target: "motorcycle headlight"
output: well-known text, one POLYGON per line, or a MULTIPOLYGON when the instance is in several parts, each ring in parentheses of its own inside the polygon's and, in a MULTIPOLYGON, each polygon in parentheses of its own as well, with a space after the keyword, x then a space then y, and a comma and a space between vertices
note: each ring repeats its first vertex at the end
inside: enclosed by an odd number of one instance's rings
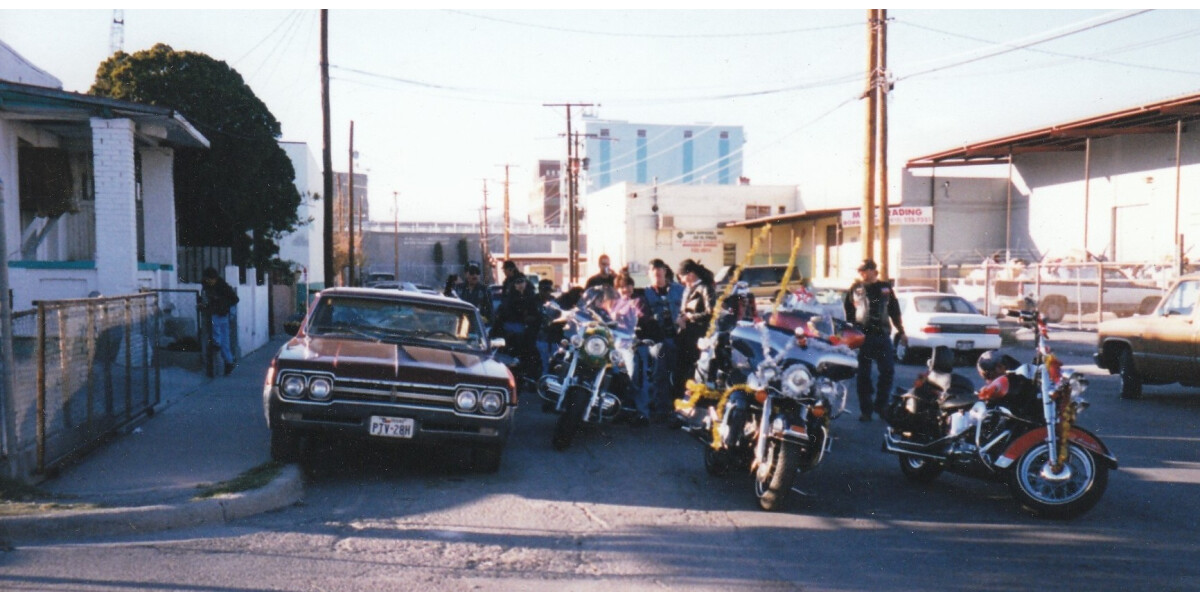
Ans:
POLYGON ((760 365, 760 366, 757 372, 758 378, 764 386, 779 378, 780 374, 778 367, 767 365, 760 365))
POLYGON ((333 387, 332 381, 326 377, 313 377, 309 383, 309 396, 315 400, 326 400, 331 396, 333 387))
POLYGON ((299 398, 303 396, 306 388, 306 381, 304 375, 292 374, 283 376, 280 386, 281 395, 287 398, 299 398))
POLYGON ((498 414, 503 411, 504 405, 504 399, 502 394, 493 390, 482 392, 480 399, 480 409, 484 414, 493 415, 498 414))
POLYGON ((593 357, 603 357, 609 350, 607 341, 602 336, 589 336, 583 343, 584 352, 593 357))
POLYGON ((455 405, 457 410, 464 412, 469 412, 474 411, 479 402, 479 397, 476 391, 469 389, 463 389, 458 391, 455 397, 455 405))
POLYGON ((812 384, 813 380, 812 376, 807 367, 800 364, 791 366, 785 371, 782 378, 783 390, 788 396, 800 396, 808 392, 812 384))
POLYGON ((583 337, 579 335, 573 335, 570 340, 572 345, 577 348, 581 347, 583 344, 583 337))
POLYGON ((613 349, 609 354, 609 360, 614 364, 623 364, 623 359, 622 355, 620 351, 613 349))

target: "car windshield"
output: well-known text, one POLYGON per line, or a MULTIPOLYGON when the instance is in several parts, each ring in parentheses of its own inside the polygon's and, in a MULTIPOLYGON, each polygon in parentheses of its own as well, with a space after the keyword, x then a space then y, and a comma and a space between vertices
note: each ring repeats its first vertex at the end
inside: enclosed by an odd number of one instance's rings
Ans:
POLYGON ((956 296, 920 296, 914 298, 914 305, 917 312, 928 313, 944 313, 977 314, 977 312, 973 305, 961 298, 956 296))
POLYGON ((308 335, 351 337, 380 341, 425 342, 483 348, 486 344, 476 312, 472 309, 454 306, 400 301, 389 299, 331 296, 323 297, 313 311, 307 331, 308 335))
POLYGON ((1198 296, 1200 296, 1200 281, 1192 280, 1186 280, 1180 282, 1176 288, 1168 297, 1159 310, 1159 314, 1191 315, 1195 306, 1198 296))

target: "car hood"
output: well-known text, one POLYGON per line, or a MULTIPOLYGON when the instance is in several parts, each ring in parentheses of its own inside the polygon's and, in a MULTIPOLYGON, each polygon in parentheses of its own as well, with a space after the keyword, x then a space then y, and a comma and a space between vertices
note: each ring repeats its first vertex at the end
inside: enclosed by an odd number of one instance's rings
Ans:
POLYGON ((278 353, 278 368, 305 368, 332 372, 336 377, 387 380, 397 380, 444 385, 471 383, 506 386, 510 375, 507 367, 492 358, 489 352, 454 350, 433 345, 402 344, 329 337, 297 337, 285 344, 278 353))
POLYGON ((1157 315, 1139 315, 1135 316, 1103 321, 1098 327, 1098 337, 1102 339, 1112 337, 1127 338, 1143 334, 1147 323, 1152 320, 1163 318, 1157 315))

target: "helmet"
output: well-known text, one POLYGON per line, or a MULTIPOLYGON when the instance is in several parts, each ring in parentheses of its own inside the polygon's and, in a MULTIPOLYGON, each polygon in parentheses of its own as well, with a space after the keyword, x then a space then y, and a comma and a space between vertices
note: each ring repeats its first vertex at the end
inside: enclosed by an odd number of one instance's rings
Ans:
POLYGON ((991 372, 1000 367, 1007 371, 1015 369, 1020 366, 1020 363, 1011 357, 996 350, 989 350, 980 355, 976 365, 978 370, 984 373, 991 372))

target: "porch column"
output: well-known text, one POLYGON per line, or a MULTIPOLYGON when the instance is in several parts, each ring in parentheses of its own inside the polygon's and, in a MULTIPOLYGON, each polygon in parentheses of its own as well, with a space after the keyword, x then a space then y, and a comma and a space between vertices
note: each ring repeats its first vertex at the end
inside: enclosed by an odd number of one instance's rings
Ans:
POLYGON ((134 135, 135 125, 130 119, 112 119, 92 118, 93 167, 95 186, 95 217, 96 239, 95 260, 99 291, 105 295, 121 295, 135 292, 137 288, 137 247, 135 193, 134 135))
POLYGON ((172 271, 162 282, 174 282, 177 277, 177 236, 173 170, 174 151, 169 148, 144 148, 140 151, 142 164, 142 189, 145 236, 145 262, 171 265, 172 271))

